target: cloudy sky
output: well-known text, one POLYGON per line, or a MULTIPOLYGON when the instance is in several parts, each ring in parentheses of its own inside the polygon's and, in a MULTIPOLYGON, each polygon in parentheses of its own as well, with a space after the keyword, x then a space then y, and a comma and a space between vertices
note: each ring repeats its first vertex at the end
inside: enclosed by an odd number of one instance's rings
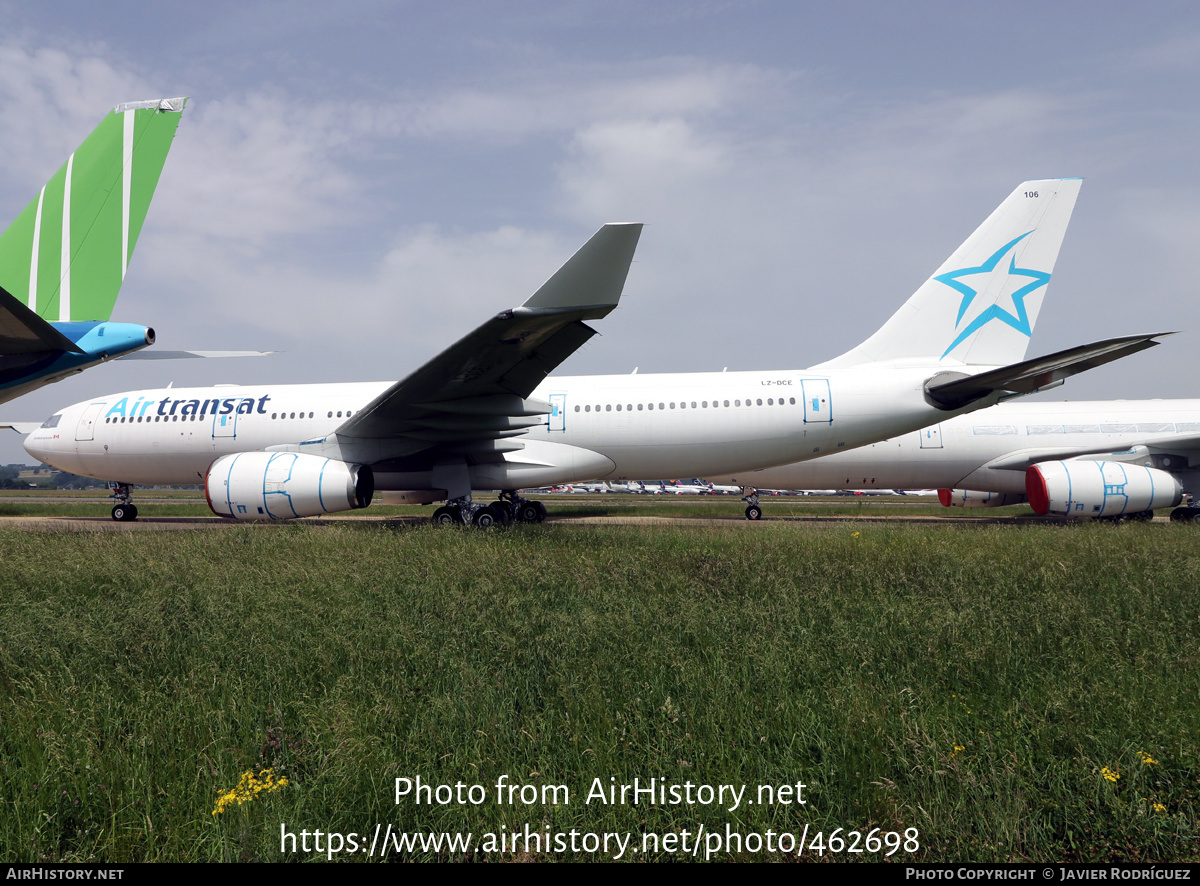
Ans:
MULTIPOLYGON (((806 367, 849 349, 875 330, 1021 180, 1082 175, 1086 179, 1028 354, 1032 356, 1111 335, 1181 329, 1159 348, 1068 382, 1055 398, 1198 397, 1200 302, 1195 268, 1200 237, 1200 7, 1193 2, 1083 3, 522 2, 18 3, 0 1, 0 216, 11 220, 111 106, 126 99, 191 96, 113 318, 154 326, 162 348, 273 349, 283 352, 265 359, 127 363, 100 367, 0 407, 3 419, 39 420, 63 405, 118 390, 184 384, 386 380, 402 376, 498 310, 518 305, 605 221, 647 223, 620 309, 596 325, 601 334, 564 364, 570 374, 806 367)), ((0 462, 28 461, 15 435, 0 444, 0 462)))

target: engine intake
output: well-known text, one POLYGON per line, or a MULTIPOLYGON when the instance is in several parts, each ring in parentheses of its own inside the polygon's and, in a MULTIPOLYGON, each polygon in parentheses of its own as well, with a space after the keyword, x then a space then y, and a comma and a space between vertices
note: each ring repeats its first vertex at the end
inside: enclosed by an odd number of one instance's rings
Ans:
POLYGON ((209 467, 205 482, 205 490, 210 509, 219 516, 245 521, 280 520, 338 512, 367 507, 373 498, 374 478, 369 466, 351 464, 319 456, 290 452, 252 452, 223 456, 209 467))

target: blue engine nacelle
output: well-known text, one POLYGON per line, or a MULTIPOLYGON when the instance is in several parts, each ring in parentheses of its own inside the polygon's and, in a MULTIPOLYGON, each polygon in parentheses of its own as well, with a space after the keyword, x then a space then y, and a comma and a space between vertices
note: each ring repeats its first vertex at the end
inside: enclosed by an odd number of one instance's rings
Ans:
POLYGON ((1026 473, 1026 493, 1032 508, 1039 515, 1050 514, 1084 519, 1130 515, 1149 510, 1178 506, 1182 497, 1182 485, 1172 474, 1147 466, 1108 461, 1073 460, 1041 463, 1031 466, 1026 473))
POLYGON ((374 478, 370 468, 319 456, 292 452, 251 452, 224 456, 216 460, 210 467, 206 477, 205 490, 210 509, 219 516, 246 521, 280 520, 344 511, 369 506, 374 492, 374 478))

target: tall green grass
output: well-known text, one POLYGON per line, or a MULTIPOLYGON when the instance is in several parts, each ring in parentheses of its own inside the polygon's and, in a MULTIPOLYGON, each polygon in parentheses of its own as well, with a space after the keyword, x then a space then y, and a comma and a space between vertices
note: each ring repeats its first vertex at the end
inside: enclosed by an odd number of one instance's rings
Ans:
MULTIPOLYGON (((1200 733, 1200 607, 1192 577, 1200 564, 1192 529, 1175 525, 1079 526, 702 525, 634 527, 548 524, 492 533, 365 524, 118 533, 0 531, 5 558, 0 595, 0 854, 10 860, 281 860, 280 827, 364 834, 378 822, 404 830, 489 831, 550 827, 553 831, 750 831, 920 830, 918 860, 1197 859, 1197 737, 1200 733), (610 779, 746 785, 804 783, 807 805, 744 805, 733 813, 710 807, 584 804, 589 784, 610 779), (393 779, 418 776, 428 783, 483 784, 490 800, 482 806, 394 804, 393 779), (492 788, 502 774, 515 783, 568 785, 570 805, 495 805, 492 788), (215 800, 249 770, 287 776, 289 785, 214 816, 215 800)), ((452 857, 416 850, 401 857, 452 857)))

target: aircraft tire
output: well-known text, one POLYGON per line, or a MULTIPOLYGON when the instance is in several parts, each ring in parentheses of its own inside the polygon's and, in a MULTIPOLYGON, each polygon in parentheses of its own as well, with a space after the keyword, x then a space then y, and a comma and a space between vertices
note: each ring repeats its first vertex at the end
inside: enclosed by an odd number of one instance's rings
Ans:
POLYGON ((522 505, 519 512, 519 518, 521 522, 533 523, 540 522, 544 519, 544 506, 540 512, 538 506, 541 502, 530 501, 522 505))
POLYGON ((756 505, 749 505, 745 511, 745 515, 748 520, 755 521, 760 520, 762 515, 762 510, 760 506, 756 505))
POLYGON ((1146 510, 1129 516, 1130 521, 1143 522, 1147 522, 1153 520, 1154 513, 1153 510, 1146 510))
POLYGON ((493 516, 494 521, 497 526, 506 527, 512 522, 512 517, 508 506, 503 502, 498 501, 490 504, 487 508, 493 516))
POLYGON ((1185 506, 1176 508, 1170 513, 1170 520, 1174 522, 1193 522, 1195 514, 1200 514, 1200 509, 1194 509, 1185 506))
POLYGON ((475 512, 472 521, 474 526, 481 529, 489 529, 497 523, 494 513, 490 509, 485 507, 475 512))
POLYGON ((547 517, 547 510, 544 504, 540 501, 534 501, 533 504, 537 512, 536 522, 540 523, 545 521, 547 517))
POLYGON ((112 507, 111 515, 113 520, 119 522, 124 522, 128 519, 127 514, 128 506, 119 504, 112 507))
POLYGON ((132 504, 128 506, 127 511, 126 521, 132 522, 137 520, 138 516, 138 510, 136 506, 132 504))
POLYGON ((456 525, 461 522, 456 509, 446 506, 442 506, 436 510, 432 517, 432 522, 436 525, 456 525))

